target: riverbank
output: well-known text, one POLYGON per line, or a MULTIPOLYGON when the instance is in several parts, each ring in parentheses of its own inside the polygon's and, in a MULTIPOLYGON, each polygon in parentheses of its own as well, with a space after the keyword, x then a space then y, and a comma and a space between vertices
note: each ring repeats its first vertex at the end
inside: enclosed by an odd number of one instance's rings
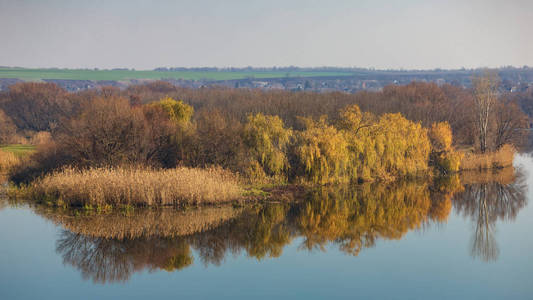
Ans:
MULTIPOLYGON (((126 167, 93 168, 81 170, 70 167, 50 173, 27 184, 11 188, 9 193, 11 198, 22 198, 53 206, 66 207, 84 207, 90 209, 105 209, 115 207, 169 206, 182 207, 228 203, 241 204, 245 202, 256 202, 273 201, 290 202, 302 195, 308 186, 317 186, 311 183, 305 184, 272 183, 267 185, 250 183, 238 174, 218 167, 204 169, 182 167, 170 169, 154 169, 136 166, 126 167)), ((498 170, 511 166, 515 153, 515 148, 506 145, 496 152, 481 154, 465 153, 461 162, 459 173, 498 170)))

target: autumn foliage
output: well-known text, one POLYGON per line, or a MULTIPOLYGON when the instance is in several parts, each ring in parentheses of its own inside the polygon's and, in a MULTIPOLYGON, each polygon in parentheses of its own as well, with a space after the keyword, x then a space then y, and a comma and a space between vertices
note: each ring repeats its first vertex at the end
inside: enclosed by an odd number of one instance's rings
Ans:
MULTIPOLYGON (((41 144, 31 160, 12 172, 11 180, 28 182, 66 166, 79 168, 143 166, 158 169, 222 167, 251 182, 287 182, 323 184, 380 180, 389 181, 404 177, 413 177, 433 171, 438 175, 459 171, 463 156, 454 147, 477 149, 475 113, 475 92, 454 86, 415 82, 404 86, 391 85, 378 92, 340 93, 301 93, 217 88, 191 89, 179 88, 165 81, 131 86, 126 91, 111 87, 74 93, 69 93, 53 84, 21 83, 0 94, 0 134, 0 142, 4 143, 17 135, 41 144)), ((495 151, 507 144, 518 144, 527 121, 515 102, 496 99, 492 107, 484 143, 488 150, 495 151)))
POLYGON ((429 136, 433 150, 431 156, 431 164, 443 173, 457 172, 459 170, 463 154, 458 152, 453 148, 452 143, 453 137, 450 125, 446 122, 433 123, 429 130, 429 136))

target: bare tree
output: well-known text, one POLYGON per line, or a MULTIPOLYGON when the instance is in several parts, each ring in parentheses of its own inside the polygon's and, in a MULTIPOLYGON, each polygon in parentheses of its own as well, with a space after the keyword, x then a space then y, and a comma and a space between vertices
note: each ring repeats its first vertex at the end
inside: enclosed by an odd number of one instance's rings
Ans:
POLYGON ((479 132, 480 151, 483 153, 487 150, 487 146, 489 123, 491 115, 491 111, 496 103, 498 96, 498 88, 500 80, 497 73, 487 71, 484 76, 474 77, 472 80, 474 91, 474 98, 476 117, 476 121, 479 132))

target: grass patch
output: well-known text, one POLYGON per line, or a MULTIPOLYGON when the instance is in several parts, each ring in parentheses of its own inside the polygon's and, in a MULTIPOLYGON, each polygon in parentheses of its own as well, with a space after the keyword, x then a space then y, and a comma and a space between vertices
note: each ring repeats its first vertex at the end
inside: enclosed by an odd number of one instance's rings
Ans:
POLYGON ((185 168, 186 167, 164 170, 157 170, 137 167, 127 168, 120 168, 94 168, 86 170, 78 170, 70 168, 55 172, 35 181, 28 186, 30 198, 40 202, 51 202, 58 206, 97 207, 104 207, 109 204, 114 207, 129 206, 163 206, 168 205, 179 206, 223 203, 241 199, 243 192, 236 175, 220 168, 199 169, 185 168))
POLYGON ((11 153, 18 157, 22 157, 26 156, 35 152, 36 147, 32 145, 12 144, 14 145, 8 145, 0 146, 0 151, 11 153))
POLYGON ((267 198, 272 195, 268 192, 263 190, 263 189, 255 187, 248 187, 244 190, 243 195, 244 197, 251 198, 267 198))

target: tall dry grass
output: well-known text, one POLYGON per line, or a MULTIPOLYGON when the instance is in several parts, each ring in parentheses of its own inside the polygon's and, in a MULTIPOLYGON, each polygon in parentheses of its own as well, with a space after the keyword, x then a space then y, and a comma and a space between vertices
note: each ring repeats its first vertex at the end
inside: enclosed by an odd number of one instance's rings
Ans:
POLYGON ((180 206, 192 204, 210 204, 227 202, 241 198, 242 192, 237 176, 230 172, 220 168, 196 169, 182 167, 173 169, 159 170, 138 167, 124 168, 119 167, 111 168, 93 168, 85 170, 78 170, 70 167, 55 172, 33 182, 29 187, 30 198, 40 201, 51 201, 61 205, 76 206, 114 206, 127 205, 136 206, 169 205, 180 206))
POLYGON ((505 144, 498 150, 494 152, 482 153, 478 154, 474 153, 466 153, 461 161, 460 170, 478 170, 495 169, 507 167, 512 166, 515 153, 516 153, 516 149, 511 145, 505 144))
POLYGON ((8 152, 0 150, 0 172, 6 172, 13 167, 19 164, 21 160, 21 159, 11 152, 8 152))

